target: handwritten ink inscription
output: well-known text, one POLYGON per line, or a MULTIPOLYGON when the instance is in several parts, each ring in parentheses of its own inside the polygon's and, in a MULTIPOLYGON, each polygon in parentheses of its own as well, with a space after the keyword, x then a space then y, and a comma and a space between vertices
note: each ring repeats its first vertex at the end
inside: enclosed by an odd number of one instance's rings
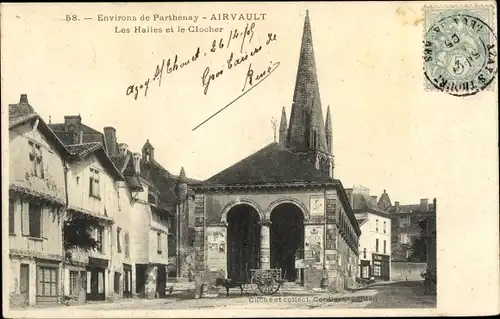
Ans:
POLYGON ((227 37, 222 37, 211 41, 207 51, 203 50, 200 46, 196 48, 191 56, 181 57, 177 54, 167 59, 163 59, 161 63, 157 65, 154 73, 152 77, 148 78, 142 83, 128 86, 126 90, 126 96, 133 96, 136 101, 141 93, 146 98, 150 87, 153 82, 157 82, 161 87, 164 73, 171 74, 178 72, 199 60, 208 54, 213 54, 217 52, 229 52, 222 68, 213 71, 210 66, 205 67, 200 77, 204 96, 208 93, 210 88, 216 80, 222 77, 227 73, 235 69, 239 69, 242 64, 248 63, 248 67, 242 81, 242 86, 241 93, 238 97, 193 129, 193 131, 225 109, 260 83, 272 73, 281 63, 277 61, 270 61, 266 67, 256 68, 250 60, 250 58, 255 56, 262 52, 263 46, 268 46, 277 40, 277 35, 273 33, 267 33, 267 38, 264 43, 255 45, 247 49, 252 43, 256 30, 256 25, 253 21, 250 25, 248 22, 243 30, 231 29, 227 37), (236 45, 236 50, 229 50, 236 45))
MULTIPOLYGON (((250 44, 254 36, 256 26, 254 21, 250 24, 247 23, 244 30, 231 29, 227 38, 214 39, 207 53, 212 54, 230 48, 232 43, 239 41, 239 53, 230 52, 226 66, 227 70, 231 70, 244 62, 249 58, 259 53, 262 49, 262 45, 257 46, 248 52, 243 53, 246 44, 250 44)), ((126 93, 127 96, 133 96, 136 101, 140 94, 147 96, 151 82, 158 82, 158 86, 161 86, 164 73, 171 74, 176 72, 197 61, 201 55, 201 47, 198 46, 191 57, 180 57, 176 53, 174 57, 163 59, 161 63, 157 65, 154 75, 150 78, 147 78, 143 83, 127 86, 126 93)), ((224 74, 224 68, 211 73, 210 67, 206 67, 202 73, 201 82, 206 96, 211 82, 224 74)), ((268 45, 277 39, 277 34, 269 33, 265 45, 268 45)), ((245 87, 248 80, 250 85, 253 78, 253 70, 249 69, 244 87, 245 87)), ((203 56, 208 54, 204 51, 203 56)))

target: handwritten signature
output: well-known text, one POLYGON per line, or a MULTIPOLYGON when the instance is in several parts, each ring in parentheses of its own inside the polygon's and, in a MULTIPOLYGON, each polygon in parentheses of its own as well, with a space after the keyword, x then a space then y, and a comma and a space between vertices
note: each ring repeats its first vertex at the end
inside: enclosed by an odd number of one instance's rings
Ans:
POLYGON ((250 63, 245 79, 245 83, 242 90, 244 92, 228 104, 213 114, 194 128, 192 131, 194 131, 224 110, 226 109, 254 88, 264 80, 278 68, 281 62, 271 62, 267 69, 255 75, 255 73, 252 68, 252 64, 250 63), (258 81, 254 85, 254 80, 258 81), (247 84, 250 84, 247 90, 247 84))

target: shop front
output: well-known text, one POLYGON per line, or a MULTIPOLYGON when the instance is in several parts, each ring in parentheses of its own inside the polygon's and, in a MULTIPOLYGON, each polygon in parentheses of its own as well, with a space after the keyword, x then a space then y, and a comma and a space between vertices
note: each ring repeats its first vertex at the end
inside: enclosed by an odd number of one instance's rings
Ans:
POLYGON ((389 258, 391 258, 387 255, 376 254, 372 254, 372 264, 373 262, 372 273, 373 277, 377 279, 388 280, 390 279, 390 267, 389 258))
POLYGON ((89 257, 89 262, 87 266, 87 281, 86 286, 87 288, 86 293, 86 297, 87 301, 100 301, 105 300, 106 280, 106 270, 110 261, 107 260, 89 257))

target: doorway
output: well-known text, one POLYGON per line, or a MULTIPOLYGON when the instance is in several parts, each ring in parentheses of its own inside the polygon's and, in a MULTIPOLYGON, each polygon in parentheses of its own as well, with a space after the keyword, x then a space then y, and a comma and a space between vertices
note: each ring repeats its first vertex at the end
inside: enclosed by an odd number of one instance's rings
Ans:
POLYGON ((293 204, 289 203, 285 203, 274 208, 270 215, 271 219, 270 240, 270 263, 272 268, 282 269, 282 275, 285 280, 294 282, 297 278, 297 270, 295 267, 295 261, 297 253, 304 249, 304 225, 303 214, 300 208, 293 204))
POLYGON ((244 282, 246 283, 250 281, 250 269, 258 269, 260 266, 259 262, 260 246, 260 232, 259 215, 253 207, 244 204, 240 204, 230 209, 227 215, 227 265, 228 277, 234 282, 244 282))
POLYGON ((88 268, 87 271, 87 278, 90 283, 87 288, 86 300, 91 301, 105 300, 105 278, 104 276, 105 270, 101 268, 88 268))

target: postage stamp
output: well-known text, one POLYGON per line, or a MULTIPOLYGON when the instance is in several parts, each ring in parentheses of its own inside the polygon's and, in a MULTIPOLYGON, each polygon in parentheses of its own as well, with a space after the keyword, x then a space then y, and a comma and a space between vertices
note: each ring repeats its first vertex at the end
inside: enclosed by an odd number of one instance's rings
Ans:
POLYGON ((424 73, 426 78, 425 89, 441 91, 456 96, 466 96, 473 95, 490 87, 497 73, 497 42, 494 11, 494 7, 490 6, 424 6, 424 13, 424 73))

